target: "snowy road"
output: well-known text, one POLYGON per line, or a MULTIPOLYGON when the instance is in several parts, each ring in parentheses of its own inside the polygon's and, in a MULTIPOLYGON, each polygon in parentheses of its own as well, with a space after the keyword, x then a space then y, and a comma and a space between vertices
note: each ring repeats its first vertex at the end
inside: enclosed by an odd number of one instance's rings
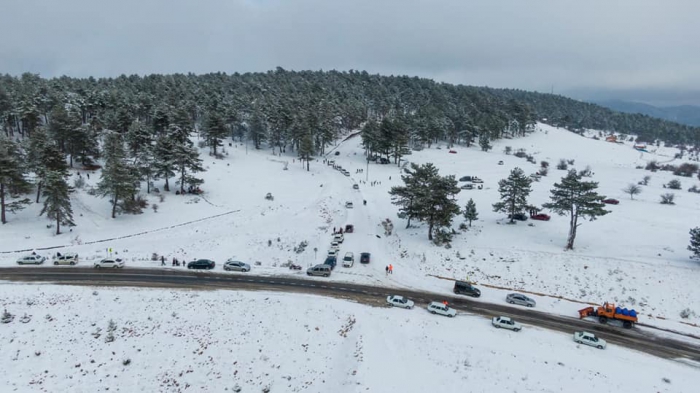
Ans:
POLYGON ((42 282, 78 285, 167 287, 195 287, 200 289, 259 290, 291 292, 302 292, 312 294, 344 298, 371 305, 383 305, 386 295, 397 294, 412 298, 417 304, 424 305, 431 301, 447 300, 455 309, 469 313, 489 317, 497 315, 505 315, 513 317, 523 324, 569 333, 578 330, 592 331, 604 337, 608 342, 664 358, 672 359, 686 358, 700 363, 700 346, 664 337, 660 337, 641 332, 637 329, 625 330, 607 325, 602 325, 592 322, 498 304, 475 302, 465 298, 449 297, 428 292, 385 288, 381 287, 319 280, 299 279, 286 277, 258 276, 247 274, 229 274, 151 269, 101 270, 82 268, 74 268, 48 267, 39 269, 25 267, 21 268, 0 268, 0 280, 42 282))

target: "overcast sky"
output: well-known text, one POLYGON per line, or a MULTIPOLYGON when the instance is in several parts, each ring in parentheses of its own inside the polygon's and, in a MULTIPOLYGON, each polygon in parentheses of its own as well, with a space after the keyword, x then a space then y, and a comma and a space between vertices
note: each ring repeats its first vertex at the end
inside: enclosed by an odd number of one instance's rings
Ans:
POLYGON ((18 75, 28 71, 46 76, 117 76, 121 74, 234 72, 265 71, 279 66, 291 70, 313 69, 366 70, 370 73, 415 75, 453 83, 507 87, 576 95, 630 96, 651 103, 700 102, 700 0, 683 0, 313 0, 1 0, 0 19, 0 72, 18 75))

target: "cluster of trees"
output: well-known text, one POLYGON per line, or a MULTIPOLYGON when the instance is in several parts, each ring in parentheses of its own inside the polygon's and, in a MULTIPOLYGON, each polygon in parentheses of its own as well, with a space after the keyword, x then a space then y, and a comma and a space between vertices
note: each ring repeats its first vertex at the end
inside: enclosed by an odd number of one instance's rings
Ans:
MULTIPOLYGON (((392 203, 399 206, 400 215, 408 219, 407 228, 413 218, 428 225, 428 239, 432 240, 435 233, 441 236, 440 240, 450 240, 451 229, 445 230, 450 227, 453 219, 461 212, 471 227, 471 222, 478 219, 478 213, 474 202, 471 198, 463 210, 458 206, 455 197, 460 190, 454 176, 441 177, 433 164, 429 163, 420 166, 412 163, 410 169, 405 169, 402 178, 404 185, 392 187, 389 193, 392 197, 392 203)), ((566 249, 573 249, 578 227, 581 219, 594 220, 610 212, 604 209, 603 197, 596 192, 598 186, 597 182, 583 180, 585 174, 572 169, 562 179, 560 183, 555 183, 550 196, 551 201, 542 206, 560 215, 568 215, 570 220, 566 249)), ((494 211, 507 214, 512 224, 517 215, 538 209, 528 203, 527 199, 531 191, 531 181, 520 168, 514 168, 507 178, 499 181, 500 202, 493 204, 494 211)))

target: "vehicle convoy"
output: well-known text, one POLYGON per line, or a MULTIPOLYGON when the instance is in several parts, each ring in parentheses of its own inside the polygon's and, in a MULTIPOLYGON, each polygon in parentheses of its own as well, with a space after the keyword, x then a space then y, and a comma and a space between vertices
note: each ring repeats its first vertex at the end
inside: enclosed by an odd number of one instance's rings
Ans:
POLYGON ((580 344, 583 344, 595 347, 599 349, 604 349, 606 346, 606 341, 597 337, 593 334, 588 332, 580 331, 576 331, 573 336, 574 341, 580 344))
POLYGON ((579 310, 580 319, 590 316, 598 317, 599 322, 602 324, 606 324, 610 320, 618 320, 622 322, 624 328, 631 328, 638 322, 637 313, 634 309, 630 310, 624 308, 616 307, 614 303, 605 302, 602 306, 595 308, 592 306, 579 310))

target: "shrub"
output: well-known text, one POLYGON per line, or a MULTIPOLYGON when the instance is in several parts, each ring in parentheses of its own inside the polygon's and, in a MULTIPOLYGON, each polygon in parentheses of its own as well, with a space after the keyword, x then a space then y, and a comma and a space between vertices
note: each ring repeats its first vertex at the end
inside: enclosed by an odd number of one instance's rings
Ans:
POLYGON ((506 155, 510 155, 512 152, 512 147, 510 146, 506 146, 504 150, 504 152, 506 155))
POLYGON ((659 169, 663 171, 667 171, 674 172, 677 170, 677 167, 673 165, 669 164, 663 164, 659 169))
POLYGON ((700 189, 695 185, 694 185, 688 189, 689 192, 696 193, 700 193, 700 189))
POLYGON ((534 157, 530 155, 527 155, 527 161, 531 163, 536 164, 536 161, 534 157))
POLYGON ((683 163, 673 171, 674 175, 688 177, 692 177, 692 175, 698 172, 698 164, 690 163, 683 163))
POLYGON ((538 172, 542 176, 547 176, 548 172, 548 167, 541 167, 538 172))
POLYGON ((518 149, 514 155, 515 156, 519 158, 525 158, 527 155, 526 150, 521 148, 522 149, 518 149))
POLYGON ((86 182, 82 176, 78 176, 80 177, 75 178, 73 184, 74 188, 77 189, 81 189, 84 187, 86 182))
POLYGON ((540 163, 542 168, 547 168, 549 167, 549 163, 546 161, 541 161, 541 163, 540 163))
POLYGON ((159 205, 154 203, 152 206, 153 211, 156 213, 157 213, 159 206, 159 205))
POLYGON ((645 169, 654 172, 658 170, 659 168, 658 162, 654 160, 647 162, 645 169))
POLYGON ((680 180, 674 179, 670 181, 669 182, 667 185, 668 188, 676 190, 680 190, 682 188, 680 180))
POLYGON ((148 201, 141 196, 142 195, 138 195, 132 199, 128 199, 122 202, 121 207, 121 211, 125 213, 132 214, 141 214, 144 208, 148 207, 148 201))
POLYGON ((575 160, 573 159, 568 159, 567 162, 569 165, 573 165, 575 164, 575 160))
POLYGON ((675 204, 674 200, 675 196, 675 194, 671 193, 661 194, 661 199, 660 203, 663 204, 673 205, 675 204))
POLYGON ((634 200, 634 195, 637 195, 641 193, 642 189, 638 185, 634 184, 629 184, 628 186, 622 189, 622 191, 630 195, 632 200, 633 198, 634 200))
POLYGON ((559 162, 556 167, 557 167, 558 170, 567 170, 568 168, 567 161, 564 159, 560 159, 559 162))
POLYGON ((647 175, 645 177, 644 175, 642 182, 641 180, 640 184, 647 186, 651 177, 652 176, 647 175))

